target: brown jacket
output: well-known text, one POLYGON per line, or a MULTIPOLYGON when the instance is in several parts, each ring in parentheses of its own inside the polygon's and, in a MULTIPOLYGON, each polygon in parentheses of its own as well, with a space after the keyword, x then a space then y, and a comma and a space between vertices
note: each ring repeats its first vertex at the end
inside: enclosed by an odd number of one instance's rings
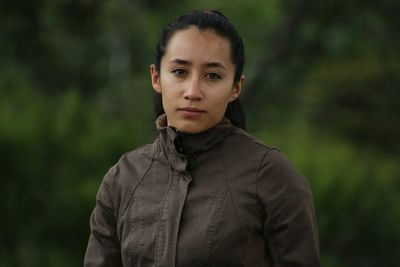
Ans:
POLYGON ((122 156, 118 163, 106 174, 98 192, 96 205, 91 218, 91 233, 85 257, 85 266, 161 266, 165 267, 228 266, 320 267, 318 241, 312 196, 308 182, 298 173, 281 153, 260 143, 247 133, 233 126, 225 119, 212 129, 197 135, 185 135, 165 126, 165 116, 157 120, 160 134, 153 144, 141 147, 122 156))

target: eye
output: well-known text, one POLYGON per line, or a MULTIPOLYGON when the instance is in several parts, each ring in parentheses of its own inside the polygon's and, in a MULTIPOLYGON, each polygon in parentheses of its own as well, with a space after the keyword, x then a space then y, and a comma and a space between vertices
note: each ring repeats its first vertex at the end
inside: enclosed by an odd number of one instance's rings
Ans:
POLYGON ((180 68, 172 70, 172 73, 179 77, 185 75, 186 73, 186 71, 182 69, 178 69, 180 68))
POLYGON ((205 77, 211 80, 217 80, 221 79, 221 76, 217 75, 219 74, 213 73, 207 73, 205 77))

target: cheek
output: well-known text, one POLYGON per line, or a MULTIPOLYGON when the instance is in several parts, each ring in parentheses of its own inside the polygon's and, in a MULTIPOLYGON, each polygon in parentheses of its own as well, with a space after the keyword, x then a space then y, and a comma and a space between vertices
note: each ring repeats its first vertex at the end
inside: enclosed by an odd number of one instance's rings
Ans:
POLYGON ((179 97, 180 91, 170 83, 168 81, 164 81, 162 84, 162 101, 164 109, 166 113, 170 113, 169 115, 171 115, 171 111, 173 111, 175 106, 176 106, 180 96, 179 97))
POLYGON ((164 77, 160 81, 161 92, 163 99, 165 99, 170 98, 172 93, 175 90, 171 90, 171 84, 169 80, 164 77))
POLYGON ((162 100, 165 111, 171 110, 170 109, 170 108, 174 102, 174 98, 171 96, 169 92, 165 91, 163 91, 162 96, 162 100))
POLYGON ((230 98, 230 94, 225 94, 221 95, 210 97, 214 101, 210 102, 210 106, 209 106, 212 111, 213 115, 216 119, 220 119, 224 114, 229 103, 230 98))
POLYGON ((224 88, 224 90, 215 90, 210 96, 210 98, 214 104, 214 105, 218 105, 222 108, 227 105, 230 101, 232 96, 232 89, 228 87, 229 88, 224 88))

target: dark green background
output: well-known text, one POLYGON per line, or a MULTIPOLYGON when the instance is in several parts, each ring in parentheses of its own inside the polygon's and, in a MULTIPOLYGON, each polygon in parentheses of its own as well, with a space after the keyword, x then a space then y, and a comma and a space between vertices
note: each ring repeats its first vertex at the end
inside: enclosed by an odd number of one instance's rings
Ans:
POLYGON ((400 129, 400 2, 396 0, 370 1, 341 0, 333 1, 272 0, 268 1, 152 1, 40 0, 1 0, 0 8, 0 266, 81 266, 89 233, 89 217, 95 203, 95 195, 104 174, 118 159, 121 154, 153 139, 155 135, 149 67, 152 62, 154 48, 163 25, 182 12, 204 7, 222 10, 238 28, 246 45, 247 60, 245 70, 247 78, 242 98, 248 120, 249 131, 266 143, 280 148, 310 181, 314 194, 320 238, 322 263, 326 267, 341 267, 398 266, 400 259, 400 145, 399 141, 400 129))

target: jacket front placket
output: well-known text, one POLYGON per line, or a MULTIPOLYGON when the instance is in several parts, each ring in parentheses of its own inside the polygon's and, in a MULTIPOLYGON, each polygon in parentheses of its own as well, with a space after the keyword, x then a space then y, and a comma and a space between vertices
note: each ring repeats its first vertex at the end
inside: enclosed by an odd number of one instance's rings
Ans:
POLYGON ((175 266, 176 262, 176 251, 181 217, 188 191, 188 188, 192 178, 187 170, 187 160, 185 156, 176 152, 171 146, 170 148, 168 157, 171 164, 171 168, 168 188, 163 198, 156 235, 156 258, 155 262, 157 267, 166 267, 175 266))

